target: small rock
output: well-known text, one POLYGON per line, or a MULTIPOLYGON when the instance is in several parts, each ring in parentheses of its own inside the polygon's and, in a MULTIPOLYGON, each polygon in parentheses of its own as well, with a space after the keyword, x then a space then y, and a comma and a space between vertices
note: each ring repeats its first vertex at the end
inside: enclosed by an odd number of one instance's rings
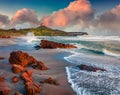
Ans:
POLYGON ((48 69, 44 64, 43 62, 39 61, 35 64, 32 64, 32 66, 34 69, 41 70, 48 70, 48 69))
POLYGON ((0 76, 0 82, 4 82, 5 78, 4 80, 4 77, 0 76))
POLYGON ((17 73, 15 74, 19 73, 25 69, 20 65, 14 64, 12 67, 12 69, 13 73, 17 73))
POLYGON ((12 82, 15 83, 17 83, 19 80, 19 78, 15 76, 12 78, 12 82))
POLYGON ((53 78, 49 77, 49 78, 42 81, 42 83, 46 83, 56 85, 56 86, 59 85, 53 78))
POLYGON ((99 70, 102 71, 107 71, 107 70, 100 68, 91 66, 83 65, 84 64, 76 66, 80 68, 78 69, 84 70, 91 71, 95 72, 99 70))

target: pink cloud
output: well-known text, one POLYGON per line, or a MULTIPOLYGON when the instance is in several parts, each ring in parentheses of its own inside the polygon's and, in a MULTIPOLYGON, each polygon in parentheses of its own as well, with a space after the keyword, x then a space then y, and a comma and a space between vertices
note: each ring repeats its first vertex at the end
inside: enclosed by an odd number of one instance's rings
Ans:
POLYGON ((24 8, 22 9, 17 11, 15 15, 13 17, 11 21, 11 26, 13 26, 13 27, 18 24, 29 23, 31 25, 39 25, 39 20, 38 19, 35 11, 28 9, 24 8))
POLYGON ((108 11, 107 11, 100 16, 98 17, 97 24, 99 28, 101 28, 110 30, 114 30, 118 31, 116 30, 120 31, 120 5, 119 5, 114 8, 108 11))
POLYGON ((91 6, 91 5, 88 0, 77 0, 73 2, 71 2, 68 6, 68 7, 53 13, 49 16, 44 17, 41 21, 42 25, 48 26, 51 27, 64 27, 70 25, 74 25, 76 24, 85 25, 82 23, 87 22, 93 19, 94 17, 94 12, 91 6))

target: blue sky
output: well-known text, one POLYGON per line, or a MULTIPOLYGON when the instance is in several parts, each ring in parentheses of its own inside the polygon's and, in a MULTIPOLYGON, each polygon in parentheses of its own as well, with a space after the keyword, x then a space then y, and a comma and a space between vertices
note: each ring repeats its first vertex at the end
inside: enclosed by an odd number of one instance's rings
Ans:
MULTIPOLYGON (((70 2, 75 1, 73 0, 54 0, 56 1, 50 0, 0 0, 0 13, 2 14, 9 15, 11 18, 15 13, 16 11, 23 8, 27 8, 32 9, 36 11, 39 17, 44 16, 42 15, 47 15, 53 12, 54 11, 58 11, 56 10, 62 9, 68 6, 70 2)), ((109 9, 111 9, 117 5, 120 4, 120 0, 89 0, 94 10, 95 9, 98 13, 98 14, 105 11, 109 9)))

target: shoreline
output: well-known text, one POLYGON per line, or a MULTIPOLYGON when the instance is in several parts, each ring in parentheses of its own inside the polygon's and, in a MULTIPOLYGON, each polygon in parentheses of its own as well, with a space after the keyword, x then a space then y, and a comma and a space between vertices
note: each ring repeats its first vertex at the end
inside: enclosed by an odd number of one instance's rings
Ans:
MULTIPOLYGON (((30 55, 34 57, 38 60, 42 61, 48 68, 49 69, 45 71, 37 70, 27 67, 29 68, 26 68, 31 70, 33 74, 32 73, 33 80, 39 83, 42 88, 42 92, 38 94, 35 95, 54 95, 52 94, 57 95, 75 95, 75 93, 72 89, 70 84, 68 83, 66 69, 65 71, 65 67, 70 65, 63 57, 63 60, 62 60, 58 58, 55 57, 59 56, 59 54, 63 52, 64 54, 64 51, 55 49, 40 49, 40 50, 24 51, 26 52, 30 54, 30 55), (55 86, 51 84, 45 84, 47 83, 41 84, 40 81, 49 78, 47 77, 51 77, 57 81, 60 85, 56 86, 55 86)), ((6 64, 8 61, 9 56, 9 52, 7 52, 4 54, 0 53, 1 56, 5 57, 5 59, 0 61, 0 71, 1 71, 0 75, 1 75, 6 78, 7 83, 14 91, 18 91, 24 94, 24 86, 22 80, 20 79, 18 83, 12 83, 11 81, 13 76, 17 76, 16 74, 12 73, 11 68, 11 64, 6 64)))

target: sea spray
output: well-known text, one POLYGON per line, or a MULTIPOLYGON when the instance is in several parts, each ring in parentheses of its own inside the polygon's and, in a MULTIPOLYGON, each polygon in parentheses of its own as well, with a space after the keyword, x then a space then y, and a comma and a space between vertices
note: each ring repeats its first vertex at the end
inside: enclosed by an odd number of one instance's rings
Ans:
POLYGON ((32 43, 32 41, 36 40, 36 38, 33 32, 29 32, 27 33, 25 38, 28 43, 32 43))

